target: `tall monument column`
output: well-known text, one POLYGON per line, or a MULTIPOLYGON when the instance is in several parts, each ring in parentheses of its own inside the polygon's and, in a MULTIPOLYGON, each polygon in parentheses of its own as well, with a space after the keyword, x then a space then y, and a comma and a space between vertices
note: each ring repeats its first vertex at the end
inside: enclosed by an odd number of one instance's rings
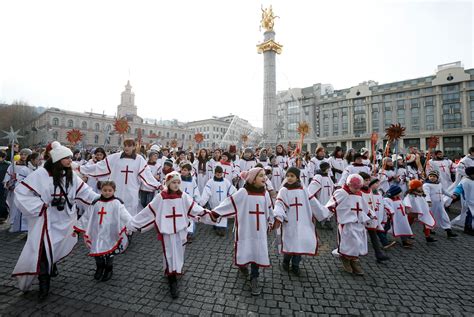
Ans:
POLYGON ((274 21, 277 16, 274 16, 272 6, 268 7, 270 8, 262 9, 262 18, 260 23, 261 27, 265 30, 263 43, 257 45, 257 52, 264 55, 264 80, 263 103, 263 131, 266 136, 265 144, 275 144, 277 137, 277 113, 276 90, 276 54, 281 54, 282 50, 282 45, 276 42, 275 43, 274 21))

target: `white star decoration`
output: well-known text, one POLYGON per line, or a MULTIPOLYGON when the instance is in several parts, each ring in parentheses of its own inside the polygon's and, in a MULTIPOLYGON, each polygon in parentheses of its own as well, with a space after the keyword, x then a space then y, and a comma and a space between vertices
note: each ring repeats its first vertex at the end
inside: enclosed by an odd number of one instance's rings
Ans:
POLYGON ((4 139, 8 139, 10 144, 11 143, 18 142, 19 137, 20 138, 23 138, 23 136, 19 135, 19 131, 21 130, 14 131, 12 127, 10 127, 10 131, 9 132, 1 130, 7 135, 2 138, 4 139))

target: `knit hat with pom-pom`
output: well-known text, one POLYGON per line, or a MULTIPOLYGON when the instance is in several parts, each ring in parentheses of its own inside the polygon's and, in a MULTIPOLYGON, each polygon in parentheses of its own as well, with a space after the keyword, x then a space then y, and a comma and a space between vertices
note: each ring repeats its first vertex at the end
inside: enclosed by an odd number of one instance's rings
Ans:
POLYGON ((73 155, 72 151, 68 148, 64 146, 62 146, 59 142, 55 141, 51 144, 52 149, 51 149, 50 153, 52 160, 53 164, 60 160, 67 157, 72 157, 73 155))
POLYGON ((248 171, 244 171, 240 173, 240 178, 245 180, 247 184, 253 184, 257 176, 260 172, 264 170, 263 168, 256 167, 254 168, 253 168, 248 171))

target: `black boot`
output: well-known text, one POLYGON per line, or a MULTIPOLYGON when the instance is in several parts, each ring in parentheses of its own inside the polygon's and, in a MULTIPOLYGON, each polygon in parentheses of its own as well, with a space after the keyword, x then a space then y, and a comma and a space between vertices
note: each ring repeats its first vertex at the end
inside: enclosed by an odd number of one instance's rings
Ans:
POLYGON ((171 297, 174 299, 178 298, 179 294, 178 288, 176 275, 169 275, 168 278, 168 282, 169 284, 171 297))
POLYGON ((53 264, 52 270, 50 276, 53 277, 57 277, 59 273, 58 272, 57 265, 55 264, 53 264))
POLYGON ((471 228, 465 227, 463 233, 469 235, 474 236, 474 230, 471 228))
POLYGON ((430 236, 426 237, 426 242, 430 243, 434 242, 438 241, 437 240, 430 236))
POLYGON ((95 257, 96 265, 96 270, 94 275, 94 279, 96 280, 100 280, 102 279, 105 267, 105 258, 101 256, 97 256, 99 257, 95 257))
POLYGON ((451 230, 453 229, 446 229, 447 237, 450 238, 451 238, 459 236, 451 230))
POLYGON ((382 253, 376 255, 376 259, 378 263, 382 263, 382 262, 390 260, 390 257, 389 257, 382 253))
POLYGON ((39 290, 38 299, 41 301, 45 300, 48 297, 50 285, 50 275, 46 274, 42 274, 38 276, 39 284, 39 290))
POLYGON ((102 279, 103 282, 107 281, 111 279, 113 274, 113 257, 108 256, 105 260, 105 267, 102 279))

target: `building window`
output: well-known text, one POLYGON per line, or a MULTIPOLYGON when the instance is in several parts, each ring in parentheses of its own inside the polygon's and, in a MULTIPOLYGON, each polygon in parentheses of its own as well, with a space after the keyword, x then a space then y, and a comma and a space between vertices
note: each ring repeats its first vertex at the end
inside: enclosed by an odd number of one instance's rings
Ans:
POLYGON ((166 134, 167 139, 168 138, 170 137, 170 133, 168 131, 166 134))
POLYGON ((352 148, 357 151, 355 152, 360 152, 361 149, 365 147, 365 141, 353 141, 352 144, 352 148))
POLYGON ((454 137, 444 137, 443 140, 444 152, 447 157, 452 158, 457 155, 462 156, 463 150, 463 137, 461 136, 456 136, 454 137))
POLYGON ((85 121, 83 121, 81 125, 81 126, 83 130, 87 129, 87 122, 85 121))
POLYGON ((384 118, 384 128, 386 128, 390 126, 393 122, 392 117, 392 111, 390 110, 385 110, 384 114, 383 112, 384 118))
POLYGON ((474 100, 471 100, 470 103, 470 115, 471 127, 474 127, 474 100))
POLYGON ((425 121, 426 119, 425 126, 426 130, 433 130, 435 129, 434 112, 434 106, 430 105, 431 106, 425 106, 425 121))
POLYGON ((414 107, 412 104, 411 113, 411 117, 410 115, 411 123, 411 127, 412 131, 417 132, 419 131, 420 119, 420 114, 419 110, 420 110, 418 106, 414 107))
POLYGON ((99 143, 99 135, 95 135, 94 138, 94 143, 97 144, 99 143))
POLYGON ((333 110, 332 117, 333 136, 334 135, 338 135, 339 133, 339 121, 338 114, 337 110, 333 110))
POLYGON ((356 99, 353 101, 354 107, 354 126, 353 131, 356 136, 366 133, 366 117, 364 99, 356 99))
POLYGON ((372 104, 372 128, 373 132, 379 132, 379 104, 375 103, 376 104, 372 104))
POLYGON ((419 149, 420 147, 420 140, 419 138, 416 138, 412 139, 403 139, 403 144, 404 148, 406 148, 415 147, 419 149))
POLYGON ((73 120, 68 120, 67 124, 68 128, 73 128, 74 124, 73 120))
POLYGON ((443 104, 443 128, 445 129, 456 128, 460 128, 462 125, 461 104, 459 103, 454 103, 452 104, 443 104))
POLYGON ((52 123, 53 126, 59 126, 59 119, 57 118, 53 118, 52 123))
POLYGON ((107 131, 111 131, 112 128, 110 124, 109 123, 106 127, 107 131))
POLYGON ((349 134, 348 133, 348 108, 346 107, 342 108, 341 107, 341 112, 342 126, 342 130, 341 130, 343 135, 349 134))
POLYGON ((403 109, 397 109, 397 123, 399 123, 403 126, 405 126, 405 110, 403 109))
POLYGON ((99 123, 95 123, 95 131, 100 131, 100 124, 99 123))
POLYGON ((423 94, 432 94, 433 92, 433 87, 429 87, 425 88, 421 91, 423 91, 423 94))
POLYGON ((58 140, 58 131, 53 131, 52 135, 54 140, 58 140))

